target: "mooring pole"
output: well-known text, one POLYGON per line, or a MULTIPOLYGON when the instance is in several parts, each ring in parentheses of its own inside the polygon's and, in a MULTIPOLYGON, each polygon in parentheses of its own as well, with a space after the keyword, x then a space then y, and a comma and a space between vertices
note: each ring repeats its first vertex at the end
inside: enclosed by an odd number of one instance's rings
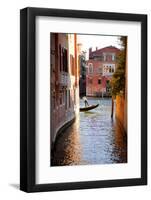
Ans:
POLYGON ((111 113, 111 118, 113 118, 114 112, 114 99, 112 95, 112 100, 111 113))

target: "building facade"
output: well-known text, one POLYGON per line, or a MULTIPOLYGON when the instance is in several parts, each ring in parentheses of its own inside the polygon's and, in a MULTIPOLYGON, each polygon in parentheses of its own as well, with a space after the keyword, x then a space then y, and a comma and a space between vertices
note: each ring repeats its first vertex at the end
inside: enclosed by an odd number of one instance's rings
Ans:
POLYGON ((94 50, 93 52, 91 47, 89 50, 89 59, 87 62, 86 84, 86 95, 89 96, 102 96, 100 97, 107 96, 107 97, 111 96, 111 88, 110 83, 112 76, 116 69, 117 65, 117 57, 120 51, 121 50, 113 46, 109 46, 104 48, 98 49, 96 48, 95 52, 94 50))
POLYGON ((127 37, 125 37, 125 88, 124 93, 120 93, 122 94, 116 96, 116 110, 115 114, 116 118, 118 121, 120 125, 120 127, 124 129, 124 133, 128 134, 127 133, 127 108, 128 94, 128 90, 127 92, 128 86, 128 68, 127 51, 127 37))
POLYGON ((77 38, 76 34, 53 33, 51 33, 50 38, 51 42, 50 65, 51 63, 50 70, 50 98, 51 104, 50 108, 51 118, 51 145, 55 142, 56 137, 60 130, 74 119, 79 111, 79 66, 78 59, 77 42, 77 38))

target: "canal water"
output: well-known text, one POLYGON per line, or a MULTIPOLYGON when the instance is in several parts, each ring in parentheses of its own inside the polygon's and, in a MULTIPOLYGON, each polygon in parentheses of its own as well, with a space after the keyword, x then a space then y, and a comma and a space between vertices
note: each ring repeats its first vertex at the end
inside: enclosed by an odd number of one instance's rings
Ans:
MULTIPOLYGON (((74 123, 69 127, 59 136, 55 145, 54 155, 52 161, 51 166, 78 165, 102 164, 119 163, 127 163, 127 136, 115 118, 111 119, 111 99, 103 98, 105 99, 93 98, 87 98, 90 105, 99 103, 99 107, 98 107, 93 110, 86 112, 80 112, 76 119, 74 123)), ((84 105, 83 100, 80 100, 80 106, 83 107, 84 105)))

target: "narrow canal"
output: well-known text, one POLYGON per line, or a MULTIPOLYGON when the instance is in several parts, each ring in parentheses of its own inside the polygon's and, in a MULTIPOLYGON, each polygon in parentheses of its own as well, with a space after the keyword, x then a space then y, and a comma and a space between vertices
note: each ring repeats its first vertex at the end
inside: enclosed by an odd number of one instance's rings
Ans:
MULTIPOLYGON (((80 112, 76 119, 74 123, 69 127, 59 136, 55 146, 54 158, 52 161, 52 166, 74 165, 97 164, 123 163, 127 162, 127 147, 126 136, 121 128, 115 118, 111 119, 111 99, 105 99, 89 98, 88 100, 90 105, 99 103, 101 105, 95 109, 88 112, 80 112)), ((83 101, 84 100, 80 100, 80 106, 84 106, 83 101)))

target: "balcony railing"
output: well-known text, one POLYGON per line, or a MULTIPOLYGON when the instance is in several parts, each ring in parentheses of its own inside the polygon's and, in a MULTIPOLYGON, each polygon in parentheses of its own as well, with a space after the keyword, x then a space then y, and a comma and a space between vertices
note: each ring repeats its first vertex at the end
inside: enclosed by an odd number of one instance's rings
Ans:
POLYGON ((103 76, 112 76, 114 73, 115 72, 103 72, 103 76))

